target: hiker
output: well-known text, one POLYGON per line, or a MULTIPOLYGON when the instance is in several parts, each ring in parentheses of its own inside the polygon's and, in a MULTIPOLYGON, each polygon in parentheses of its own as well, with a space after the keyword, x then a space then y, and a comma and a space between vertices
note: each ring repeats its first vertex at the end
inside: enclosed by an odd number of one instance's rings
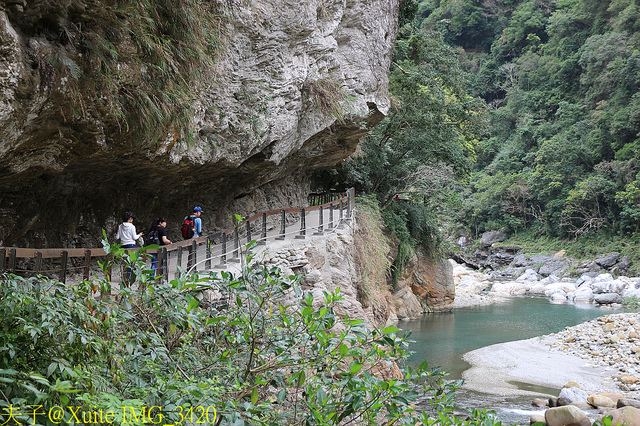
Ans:
MULTIPOLYGON (((134 217, 133 213, 129 211, 124 213, 122 222, 118 228, 115 238, 120 241, 123 248, 128 249, 136 247, 136 241, 143 236, 143 233, 137 233, 134 224, 133 226, 134 217)), ((123 274, 123 284, 127 286, 131 285, 131 278, 132 270, 128 267, 123 274)))
MULTIPOLYGON (((166 229, 167 222, 166 218, 162 217, 156 218, 151 226, 148 234, 146 244, 156 244, 160 246, 171 244, 171 241, 167 238, 166 229)), ((151 255, 152 259, 151 268, 153 272, 152 277, 156 276, 157 263, 158 259, 158 253, 152 253, 151 255)), ((165 265, 161 265, 160 271, 159 272, 161 276, 165 265)))
POLYGON ((143 233, 137 233, 134 224, 133 226, 134 217, 132 212, 128 211, 123 214, 123 220, 119 227, 115 238, 120 240, 123 248, 136 248, 136 241, 143 236, 143 233))
POLYGON ((193 213, 190 215, 185 217, 183 222, 182 229, 182 233, 184 240, 188 239, 195 238, 199 237, 202 233, 202 222, 200 217, 203 212, 202 208, 200 206, 196 206, 193 210, 193 213))

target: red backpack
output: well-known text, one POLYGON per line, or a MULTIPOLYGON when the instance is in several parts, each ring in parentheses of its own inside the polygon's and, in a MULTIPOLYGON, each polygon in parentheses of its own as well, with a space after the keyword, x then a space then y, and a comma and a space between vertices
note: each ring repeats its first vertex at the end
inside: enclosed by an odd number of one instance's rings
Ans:
POLYGON ((194 233, 194 221, 195 217, 193 216, 187 216, 184 220, 182 226, 182 234, 183 238, 187 239, 191 239, 193 237, 194 233))

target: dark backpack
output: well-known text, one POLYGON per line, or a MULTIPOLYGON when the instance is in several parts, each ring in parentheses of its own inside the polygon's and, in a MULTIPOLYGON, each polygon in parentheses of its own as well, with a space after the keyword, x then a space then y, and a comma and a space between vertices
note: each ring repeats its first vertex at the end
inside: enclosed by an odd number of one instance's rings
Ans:
POLYGON ((156 245, 160 245, 159 236, 159 234, 157 228, 153 228, 153 229, 149 231, 149 232, 145 238, 145 243, 146 245, 150 245, 154 244, 156 245))
POLYGON ((182 226, 182 234, 183 238, 187 239, 191 239, 193 236, 195 231, 194 230, 194 221, 195 217, 193 216, 187 216, 184 220, 182 226))

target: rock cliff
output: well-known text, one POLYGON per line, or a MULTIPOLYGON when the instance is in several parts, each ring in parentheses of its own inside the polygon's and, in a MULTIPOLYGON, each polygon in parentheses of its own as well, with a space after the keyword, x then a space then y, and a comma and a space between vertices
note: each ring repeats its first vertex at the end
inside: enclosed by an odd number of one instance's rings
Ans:
POLYGON ((0 246, 65 247, 95 245, 102 227, 112 232, 126 209, 135 212, 138 228, 146 228, 153 216, 168 216, 169 237, 177 237, 178 221, 197 204, 203 206, 205 231, 228 226, 230 213, 252 214, 258 210, 305 204, 309 175, 315 170, 336 165, 353 152, 360 137, 383 118, 389 107, 387 73, 396 32, 399 0, 264 0, 248 1, 214 0, 207 2, 156 0, 141 3, 111 0, 5 0, 0 5, 0 241, 0 246))

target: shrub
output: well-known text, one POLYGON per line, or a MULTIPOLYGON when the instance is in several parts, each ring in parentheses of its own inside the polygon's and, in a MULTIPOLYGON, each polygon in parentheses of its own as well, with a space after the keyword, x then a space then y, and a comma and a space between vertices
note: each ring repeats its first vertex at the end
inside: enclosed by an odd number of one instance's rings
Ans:
POLYGON ((285 277, 278 268, 244 267, 240 275, 184 276, 170 282, 151 279, 139 253, 114 259, 131 267, 139 288, 121 288, 118 297, 93 297, 98 283, 84 282, 70 286, 41 278, 27 279, 3 274, 0 284, 0 378, 4 385, 0 394, 0 424, 11 420, 39 424, 77 423, 77 413, 112 413, 114 423, 137 423, 136 415, 149 422, 192 424, 208 414, 208 422, 218 424, 380 424, 487 423, 487 414, 478 412, 464 422, 453 415, 453 392, 460 382, 449 382, 439 369, 428 370, 426 361, 416 370, 398 370, 395 363, 406 358, 408 344, 394 326, 381 329, 337 313, 341 298, 339 291, 324 292, 321 299, 299 288, 297 276, 285 277), (419 395, 428 395, 433 409, 418 414, 414 405, 419 395), (50 417, 56 406, 63 409, 60 418, 50 417))

